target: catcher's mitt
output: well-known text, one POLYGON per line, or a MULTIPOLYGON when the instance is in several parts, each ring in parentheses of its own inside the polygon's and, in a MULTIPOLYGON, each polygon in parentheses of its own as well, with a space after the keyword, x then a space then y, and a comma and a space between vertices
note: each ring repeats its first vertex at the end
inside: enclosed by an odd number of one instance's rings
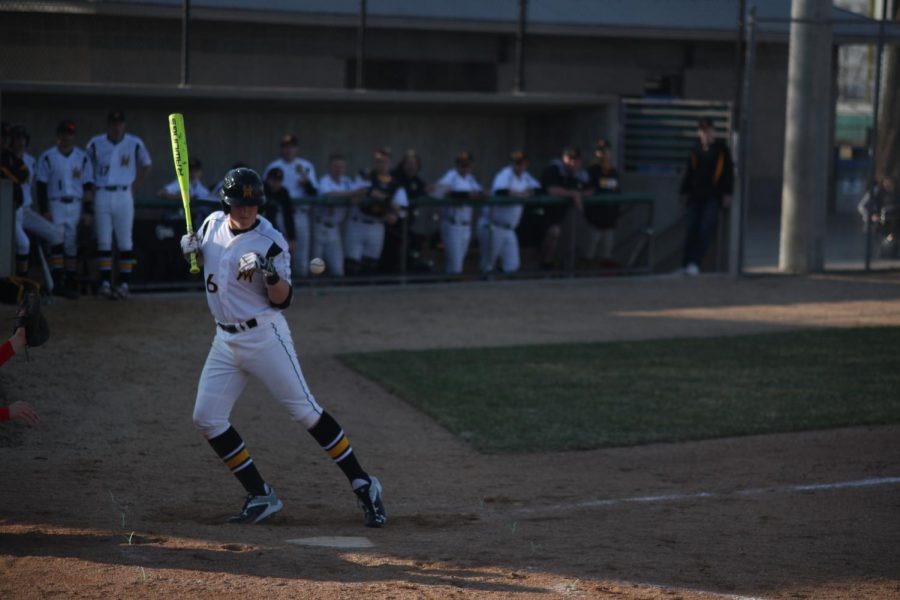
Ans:
POLYGON ((18 309, 16 327, 24 327, 26 332, 26 344, 30 347, 36 347, 46 343, 50 336, 50 331, 48 323, 41 310, 41 300, 39 294, 35 292, 27 292, 18 309))

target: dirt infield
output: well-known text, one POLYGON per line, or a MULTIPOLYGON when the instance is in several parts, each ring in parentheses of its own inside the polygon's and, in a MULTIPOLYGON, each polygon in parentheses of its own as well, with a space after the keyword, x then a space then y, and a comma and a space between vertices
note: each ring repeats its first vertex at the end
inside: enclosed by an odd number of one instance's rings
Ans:
POLYGON ((304 431, 252 383, 232 415, 263 474, 278 490, 286 508, 267 525, 244 527, 220 524, 241 505, 243 492, 190 423, 194 390, 214 329, 202 295, 140 296, 124 304, 86 298, 47 307, 54 335, 48 346, 14 359, 0 371, 5 403, 29 398, 43 419, 36 429, 8 423, 1 427, 0 598, 465 598, 469 597, 700 598, 897 598, 900 594, 900 425, 553 454, 481 456, 413 408, 342 366, 334 355, 351 351, 720 335, 808 327, 900 324, 900 275, 773 277, 743 280, 658 278, 299 291, 287 314, 308 382, 321 403, 339 418, 365 466, 383 480, 390 521, 384 530, 366 530, 345 479, 304 431), (298 545, 287 540, 326 536, 365 537, 372 548, 339 548, 298 545))

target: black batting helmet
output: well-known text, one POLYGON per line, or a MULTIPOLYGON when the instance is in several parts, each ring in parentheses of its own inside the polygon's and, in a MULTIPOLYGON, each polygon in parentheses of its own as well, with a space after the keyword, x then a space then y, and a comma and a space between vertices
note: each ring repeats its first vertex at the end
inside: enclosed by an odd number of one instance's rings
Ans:
POLYGON ((263 183, 259 175, 253 169, 241 167, 230 170, 225 175, 220 193, 220 199, 226 206, 261 206, 265 204, 265 199, 263 183))

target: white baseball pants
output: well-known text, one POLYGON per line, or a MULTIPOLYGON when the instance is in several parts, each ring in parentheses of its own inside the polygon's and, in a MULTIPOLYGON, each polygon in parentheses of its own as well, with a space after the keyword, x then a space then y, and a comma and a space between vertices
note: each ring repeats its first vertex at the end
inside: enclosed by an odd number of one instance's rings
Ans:
POLYGON ((481 270, 486 273, 493 271, 499 259, 502 273, 514 273, 520 268, 520 256, 518 239, 514 230, 498 226, 481 224, 478 229, 478 237, 481 254, 481 270))
POLYGON ((463 265, 470 241, 471 235, 471 225, 460 225, 444 221, 441 226, 442 240, 444 245, 445 253, 445 270, 447 274, 460 274, 463 270, 463 265))
POLYGON ((64 249, 66 256, 77 256, 77 228, 81 218, 82 206, 82 202, 78 200, 67 204, 58 199, 49 199, 49 206, 52 222, 56 225, 62 228, 64 240, 64 249))
POLYGON ((359 261, 363 258, 380 259, 384 243, 385 227, 384 223, 378 219, 366 217, 367 218, 351 218, 347 221, 344 240, 344 252, 347 259, 359 261))
POLYGON ((292 419, 309 429, 319 420, 323 410, 316 402, 304 379, 294 348, 289 327, 280 313, 272 317, 259 319, 258 327, 230 334, 217 326, 217 331, 200 377, 193 415, 194 425, 208 440, 220 435, 230 427, 229 417, 235 403, 247 385, 249 376, 254 376, 264 385, 275 400, 287 409, 292 419))
POLYGON ((124 190, 105 190, 100 187, 96 188, 94 203, 94 214, 98 251, 105 252, 111 252, 113 233, 115 233, 118 251, 131 251, 133 247, 132 231, 134 218, 134 205, 130 185, 124 190))
POLYGON ((322 257, 326 263, 329 275, 339 277, 344 275, 344 264, 343 243, 340 230, 340 225, 335 225, 329 226, 323 223, 315 223, 313 227, 313 244, 312 257, 322 257))

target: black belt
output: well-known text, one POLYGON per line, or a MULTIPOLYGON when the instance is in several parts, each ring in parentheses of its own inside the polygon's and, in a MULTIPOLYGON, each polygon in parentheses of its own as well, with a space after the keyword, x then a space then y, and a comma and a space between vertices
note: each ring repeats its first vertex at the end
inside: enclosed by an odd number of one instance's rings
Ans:
POLYGON ((366 224, 374 224, 378 223, 378 221, 373 219, 355 218, 350 219, 353 221, 360 222, 366 224))
POLYGON ((453 225, 462 226, 468 226, 470 225, 470 221, 460 221, 453 219, 448 219, 448 222, 453 225))
POLYGON ((100 189, 108 191, 123 191, 128 190, 130 186, 124 185, 122 186, 100 186, 100 189))
POLYGON ((257 320, 254 318, 245 322, 236 324, 227 324, 217 323, 218 326, 223 330, 229 333, 237 333, 241 331, 245 331, 254 328, 258 326, 257 320))
POLYGON ((61 202, 65 204, 70 204, 74 202, 82 200, 80 199, 82 198, 72 197, 61 197, 57 198, 51 198, 51 201, 55 200, 61 202))
POLYGON ((515 228, 513 225, 504 223, 492 222, 492 226, 500 228, 509 230, 513 230, 515 228))
POLYGON ((333 228, 337 226, 336 224, 317 219, 316 223, 323 226, 327 228, 333 228))

